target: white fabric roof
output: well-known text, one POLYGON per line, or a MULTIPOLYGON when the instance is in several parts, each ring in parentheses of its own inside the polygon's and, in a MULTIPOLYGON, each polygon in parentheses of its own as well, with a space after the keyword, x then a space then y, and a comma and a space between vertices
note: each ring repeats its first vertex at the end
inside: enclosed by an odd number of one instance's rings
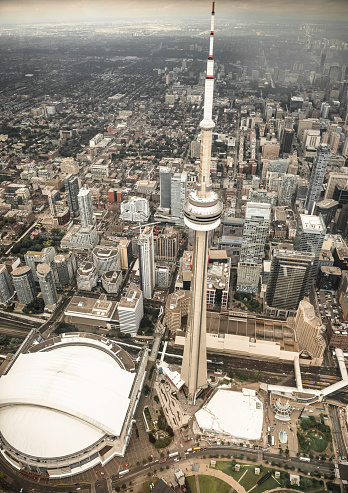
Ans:
POLYGON ((200 428, 213 431, 219 433, 223 432, 229 434, 233 437, 248 440, 255 440, 260 439, 262 431, 263 419, 263 407, 262 403, 257 397, 244 393, 219 389, 203 408, 198 411, 195 416, 200 428), (255 405, 259 403, 259 410, 255 405))
POLYGON ((21 354, 7 375, 2 376, 0 380, 0 430, 6 440, 16 448, 26 454, 41 457, 57 457, 67 455, 88 447, 107 433, 119 437, 129 403, 128 398, 135 376, 120 367, 111 355, 97 348, 87 346, 82 343, 76 346, 56 347, 52 351, 27 354, 21 354))

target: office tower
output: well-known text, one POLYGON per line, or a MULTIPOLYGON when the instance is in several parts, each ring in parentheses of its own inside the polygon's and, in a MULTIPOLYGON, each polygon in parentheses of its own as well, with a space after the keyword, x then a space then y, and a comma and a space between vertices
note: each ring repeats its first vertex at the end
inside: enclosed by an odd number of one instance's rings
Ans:
POLYGON ((14 293, 14 289, 11 280, 10 275, 5 264, 0 264, 0 303, 7 303, 12 297, 14 293))
POLYGON ((171 170, 170 168, 161 166, 159 170, 160 176, 160 207, 163 209, 170 209, 171 205, 171 170))
POLYGON ((26 264, 31 270, 35 281, 38 282, 37 273, 37 265, 41 263, 45 263, 49 265, 53 260, 56 254, 55 247, 46 247, 40 252, 32 251, 28 251, 24 256, 24 260, 26 264))
POLYGON ((293 194, 295 189, 296 181, 296 176, 291 174, 285 174, 282 178, 279 194, 279 202, 278 200, 279 205, 290 206, 291 204, 293 194))
POLYGON ((166 227, 163 233, 158 235, 154 237, 155 247, 155 254, 156 260, 169 261, 176 261, 179 248, 179 236, 178 232, 174 229, 169 227, 166 227))
POLYGON ((313 280, 316 275, 318 266, 319 258, 326 232, 325 222, 321 216, 307 215, 301 214, 298 223, 296 235, 294 242, 294 247, 297 251, 304 252, 309 252, 314 254, 314 259, 310 274, 309 274, 307 287, 304 295, 308 295, 312 285, 313 280))
POLYGON ((330 172, 329 175, 326 191, 325 195, 325 199, 331 199, 338 200, 334 195, 336 186, 339 186, 343 188, 348 188, 348 172, 345 172, 346 168, 342 168, 340 172, 330 172))
POLYGON ((37 292, 34 279, 33 274, 29 266, 23 266, 15 269, 12 273, 12 278, 13 284, 17 294, 18 302, 25 305, 30 303, 37 299, 37 292))
POLYGON ((266 301, 268 306, 285 311, 292 310, 297 310, 299 303, 304 297, 308 283, 308 279, 314 260, 314 253, 309 253, 290 250, 276 249, 273 252, 270 274, 266 294, 266 301))
POLYGON ((78 196, 80 187, 79 184, 79 178, 71 174, 64 178, 65 191, 66 195, 66 200, 69 208, 74 216, 79 216, 79 211, 78 196))
POLYGON ((192 273, 191 298, 191 305, 188 317, 187 328, 181 373, 181 377, 184 381, 188 389, 188 398, 194 402, 198 391, 207 385, 206 336, 206 294, 209 232, 213 230, 219 226, 223 206, 216 193, 213 192, 210 176, 212 132, 215 125, 212 119, 212 111, 214 80, 213 42, 214 36, 214 1, 213 3, 211 21, 210 44, 205 83, 204 110, 204 116, 200 124, 201 130, 201 153, 199 177, 195 190, 191 192, 185 204, 184 211, 184 224, 195 231, 192 273))
POLYGON ((125 333, 133 334, 137 334, 140 324, 141 320, 144 316, 143 303, 143 294, 141 290, 132 282, 129 286, 126 296, 121 298, 120 302, 118 306, 118 311, 120 327, 120 332, 125 333))
POLYGON ((326 54, 325 52, 321 54, 320 69, 320 73, 322 74, 324 70, 324 67, 326 58, 326 54))
POLYGON ((314 215, 319 216, 320 214, 323 218, 326 227, 328 227, 333 220, 334 222, 339 203, 336 201, 332 199, 325 199, 315 204, 314 215))
POLYGON ((292 145, 294 136, 294 129, 291 129, 285 128, 283 134, 281 145, 281 152, 284 153, 291 153, 292 149, 292 145))
POLYGON ((144 298, 150 299, 152 296, 153 290, 155 286, 155 272, 154 253, 154 249, 153 228, 149 226, 146 226, 139 236, 138 243, 139 272, 140 274, 140 283, 141 289, 143 293, 144 298))
POLYGON ((78 202, 80 214, 81 222, 81 227, 86 228, 89 226, 93 226, 94 224, 93 209, 91 191, 83 187, 80 190, 78 194, 78 202))
POLYGON ((183 218, 183 209, 186 198, 187 192, 187 174, 185 173, 179 174, 181 173, 175 173, 171 181, 171 216, 179 218, 183 218))
POLYGON ((256 293, 258 288, 259 278, 261 271, 265 244, 269 231, 269 224, 271 205, 264 203, 256 203, 248 202, 247 205, 243 233, 241 252, 237 270, 237 291, 252 293, 256 293))
POLYGON ((329 118, 330 106, 330 104, 326 102, 323 102, 321 105, 321 116, 324 120, 325 119, 329 118))
POLYGON ((311 175, 309 185, 305 206, 310 215, 311 214, 314 206, 320 199, 321 192, 325 174, 330 154, 330 147, 326 144, 320 144, 317 149, 316 160, 311 171, 311 175))
POLYGON ((128 270, 130 259, 131 261, 132 255, 132 245, 131 241, 126 238, 122 238, 117 246, 120 256, 121 269, 124 270, 128 270))
POLYGON ((37 266, 37 275, 41 291, 45 306, 50 305, 54 305, 57 303, 58 299, 57 293, 54 281, 52 270, 48 264, 42 263, 37 266))

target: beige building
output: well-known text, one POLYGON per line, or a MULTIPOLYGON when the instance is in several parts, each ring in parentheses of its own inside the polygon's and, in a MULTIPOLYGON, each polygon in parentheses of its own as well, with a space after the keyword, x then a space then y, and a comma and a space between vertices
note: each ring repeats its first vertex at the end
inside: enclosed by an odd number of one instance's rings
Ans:
POLYGON ((165 311, 165 324, 172 335, 175 335, 176 332, 181 329, 182 317, 187 316, 190 304, 190 291, 175 291, 174 293, 170 294, 167 300, 165 311))
POLYGON ((345 173, 341 172, 333 172, 329 174, 329 177, 326 191, 325 195, 325 199, 332 199, 334 194, 335 186, 338 185, 342 187, 343 188, 348 186, 348 174, 346 171, 345 173))
POLYGON ((165 261, 176 261, 177 256, 179 247, 179 233, 172 228, 167 227, 162 234, 160 234, 154 237, 155 249, 155 259, 165 261))
POLYGON ((121 269, 124 270, 128 270, 130 257, 132 249, 131 242, 131 241, 126 238, 122 238, 117 246, 120 255, 121 269))
POLYGON ((107 300, 106 295, 101 295, 99 299, 85 297, 75 296, 72 298, 64 313, 64 321, 72 324, 78 327, 79 330, 83 330, 90 331, 99 327, 105 328, 110 330, 119 328, 119 324, 117 306, 117 302, 107 300))
POLYGON ((79 164, 72 157, 68 157, 64 159, 63 159, 60 166, 61 170, 62 173, 67 174, 78 174, 79 170, 79 164))
POLYGON ((313 305, 311 305, 308 301, 302 300, 299 305, 297 312, 296 317, 289 317, 287 323, 294 328, 297 334, 300 352, 302 356, 307 353, 308 357, 312 359, 313 364, 320 366, 322 362, 323 356, 326 346, 326 341, 324 336, 325 328, 322 324, 320 319, 316 316, 313 305))

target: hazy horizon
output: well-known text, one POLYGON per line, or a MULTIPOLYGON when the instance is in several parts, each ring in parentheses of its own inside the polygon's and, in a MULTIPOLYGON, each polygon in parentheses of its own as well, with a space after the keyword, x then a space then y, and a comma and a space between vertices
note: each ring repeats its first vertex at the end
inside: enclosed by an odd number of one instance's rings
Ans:
MULTIPOLYGON (((170 1, 152 0, 132 0, 128 2, 122 2, 118 0, 103 0, 97 3, 90 0, 78 0, 74 1, 66 0, 19 0, 15 1, 7 0, 0 0, 0 25, 12 25, 50 23, 77 23, 106 22, 114 23, 135 20, 151 21, 157 19, 172 22, 184 19, 188 22, 207 20, 211 9, 211 0, 190 0, 189 2, 181 0, 170 1)), ((217 0, 216 5, 216 13, 220 21, 247 21, 254 22, 258 20, 262 22, 273 21, 279 22, 288 20, 319 21, 325 20, 346 22, 348 17, 347 0, 310 0, 306 2, 295 0, 291 2, 283 0, 269 0, 265 2, 258 0, 241 1, 237 0, 217 0)))

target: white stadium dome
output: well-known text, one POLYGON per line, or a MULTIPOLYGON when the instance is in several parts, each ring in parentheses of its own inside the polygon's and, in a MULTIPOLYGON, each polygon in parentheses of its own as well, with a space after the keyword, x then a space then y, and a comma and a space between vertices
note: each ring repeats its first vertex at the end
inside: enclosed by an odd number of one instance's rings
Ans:
POLYGON ((12 465, 23 472, 37 471, 52 477, 61 477, 79 473, 99 463, 105 463, 116 455, 123 455, 129 439, 135 410, 138 401, 147 359, 147 350, 136 373, 131 357, 124 350, 108 339, 90 334, 73 333, 60 336, 32 347, 30 352, 19 354, 9 371, 0 378, 0 440, 3 448, 1 452, 12 465))

